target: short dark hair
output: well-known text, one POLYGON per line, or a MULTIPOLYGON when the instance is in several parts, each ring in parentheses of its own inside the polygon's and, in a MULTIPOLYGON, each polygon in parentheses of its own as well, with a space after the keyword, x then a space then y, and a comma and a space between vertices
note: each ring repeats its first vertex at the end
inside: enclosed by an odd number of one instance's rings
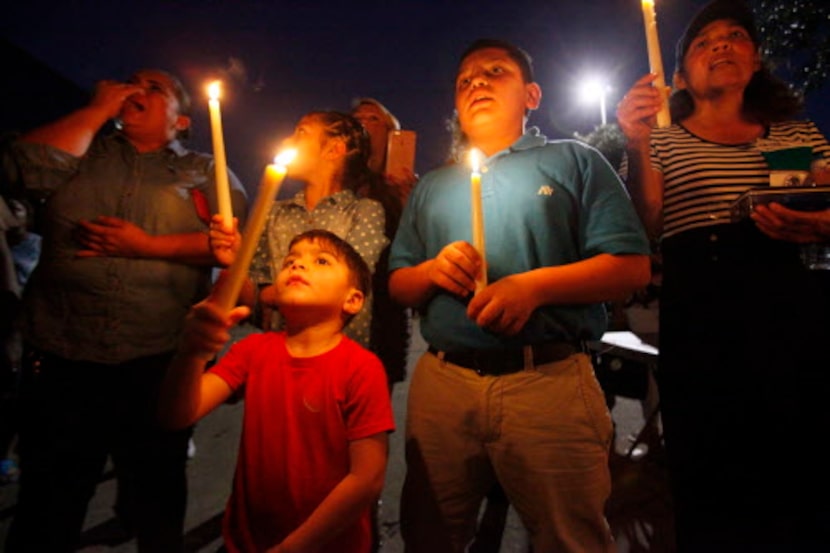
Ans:
MULTIPOLYGON (((191 112, 192 104, 190 95, 185 88, 180 79, 170 72, 162 69, 152 68, 143 68, 133 73, 133 76, 146 72, 158 73, 164 75, 170 82, 173 94, 176 98, 179 105, 179 115, 189 116, 191 112)), ((190 127, 177 132, 176 137, 183 140, 189 138, 190 134, 190 127)))
POLYGON ((366 262, 351 244, 329 231, 321 229, 311 229, 295 236, 289 243, 289 251, 296 244, 303 241, 316 242, 331 248, 337 257, 344 261, 349 271, 350 283, 367 297, 371 294, 372 280, 371 270, 366 262))
POLYGON ((503 50, 520 68, 523 79, 526 83, 530 83, 535 82, 531 57, 525 50, 509 42, 500 39, 488 38, 480 38, 475 41, 466 48, 460 58, 458 64, 459 68, 466 58, 473 53, 480 50, 490 48, 495 48, 503 50))

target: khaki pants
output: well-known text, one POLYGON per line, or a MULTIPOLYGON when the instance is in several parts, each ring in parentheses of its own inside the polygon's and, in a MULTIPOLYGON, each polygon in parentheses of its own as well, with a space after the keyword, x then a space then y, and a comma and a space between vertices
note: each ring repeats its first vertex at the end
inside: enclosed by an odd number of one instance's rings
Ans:
POLYGON ((462 552, 473 537, 480 505, 495 479, 500 482, 529 532, 535 552, 609 553, 616 550, 603 508, 612 488, 607 459, 613 433, 611 418, 588 356, 580 353, 561 361, 534 367, 530 362, 523 371, 501 376, 481 376, 472 370, 446 362, 430 352, 420 358, 410 382, 406 430, 407 472, 401 502, 402 532, 408 552, 462 552))

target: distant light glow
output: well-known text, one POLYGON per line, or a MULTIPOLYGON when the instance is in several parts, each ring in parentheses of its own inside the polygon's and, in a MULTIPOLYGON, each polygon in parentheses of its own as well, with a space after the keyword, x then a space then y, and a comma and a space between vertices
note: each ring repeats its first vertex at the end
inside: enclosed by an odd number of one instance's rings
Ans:
POLYGON ((606 105, 606 95, 613 90, 604 80, 595 76, 586 78, 581 81, 581 85, 579 89, 579 97, 582 103, 589 103, 593 104, 598 102, 600 104, 601 120, 603 125, 607 124, 606 105))
POLYGON ((593 103, 598 101, 607 95, 607 93, 611 91, 611 87, 599 78, 593 77, 583 81, 580 90, 580 98, 587 103, 593 103))

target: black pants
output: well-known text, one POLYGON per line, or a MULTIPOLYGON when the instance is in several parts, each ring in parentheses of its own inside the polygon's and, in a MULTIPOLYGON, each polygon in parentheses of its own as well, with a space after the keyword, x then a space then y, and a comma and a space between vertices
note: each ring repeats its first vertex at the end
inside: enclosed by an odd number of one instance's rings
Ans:
POLYGON ((830 304, 815 275, 806 270, 799 260, 797 246, 767 239, 751 226, 721 225, 672 237, 663 242, 664 273, 660 301, 660 355, 658 377, 662 421, 673 489, 678 553, 763 553, 827 551, 830 485, 824 452, 830 419, 826 398, 830 385, 826 347, 830 332, 830 304))
POLYGON ((118 478, 130 479, 126 487, 132 491, 120 508, 126 512, 136 533, 139 551, 160 553, 181 551, 187 490, 185 469, 187 444, 191 429, 172 432, 161 429, 157 423, 156 410, 159 387, 172 355, 168 353, 134 360, 117 365, 69 361, 34 350, 26 352, 21 393, 20 442, 21 478, 17 507, 6 544, 7 552, 71 552, 77 546, 89 502, 104 469, 108 455, 112 456, 118 478))

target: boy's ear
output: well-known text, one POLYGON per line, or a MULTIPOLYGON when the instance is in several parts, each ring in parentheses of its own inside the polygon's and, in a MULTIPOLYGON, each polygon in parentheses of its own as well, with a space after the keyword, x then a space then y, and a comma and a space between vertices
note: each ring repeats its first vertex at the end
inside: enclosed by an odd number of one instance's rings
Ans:
POLYGON ((363 307, 365 300, 364 294, 356 288, 351 288, 348 293, 343 305, 343 311, 350 315, 356 315, 363 307))
POLYGON ((534 110, 538 108, 540 104, 542 96, 542 91, 540 86, 536 82, 531 82, 526 85, 526 101, 525 108, 529 110, 534 110))

